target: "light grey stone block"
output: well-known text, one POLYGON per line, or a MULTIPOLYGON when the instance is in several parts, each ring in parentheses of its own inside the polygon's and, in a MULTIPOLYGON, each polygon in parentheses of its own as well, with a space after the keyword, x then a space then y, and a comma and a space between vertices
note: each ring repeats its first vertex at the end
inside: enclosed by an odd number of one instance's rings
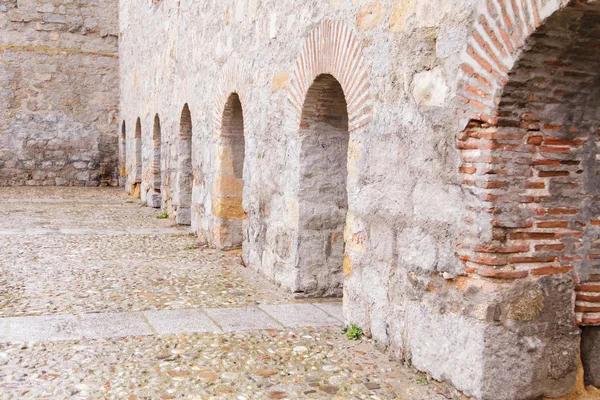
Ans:
POLYGON ((201 310, 191 310, 168 310, 146 311, 144 313, 150 324, 158 334, 172 334, 185 333, 210 332, 221 331, 201 310))
POLYGON ((325 302, 323 303, 311 303, 315 306, 329 314, 340 321, 344 323, 343 306, 343 302, 325 302))
POLYGON ((91 339, 118 337, 135 336, 152 335, 153 333, 148 324, 145 320, 141 312, 124 312, 121 313, 84 314, 80 315, 82 335, 86 338, 91 339))
POLYGON ((280 322, 286 327, 290 328, 310 326, 329 326, 341 324, 341 321, 331 316, 322 310, 310 304, 281 304, 277 305, 264 305, 260 307, 266 312, 280 322))
POLYGON ((284 326, 274 320, 258 307, 244 307, 242 308, 219 308, 205 309, 206 313, 226 332, 231 332, 264 329, 280 329, 284 326))
POLYGON ((40 342, 71 340, 79 339, 81 336, 78 329, 77 318, 73 315, 49 315, 45 316, 33 316, 6 318, 0 320, 0 342, 10 342, 14 341, 21 342, 31 341, 40 342))

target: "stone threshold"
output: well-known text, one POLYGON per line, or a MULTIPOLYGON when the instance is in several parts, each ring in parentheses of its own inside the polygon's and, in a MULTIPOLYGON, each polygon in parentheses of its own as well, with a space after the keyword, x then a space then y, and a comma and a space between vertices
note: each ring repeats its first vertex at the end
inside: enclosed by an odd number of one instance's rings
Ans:
POLYGON ((224 333, 271 329, 329 326, 343 325, 342 302, 327 302, 325 303, 298 303, 270 305, 261 305, 237 308, 211 308, 168 310, 156 310, 102 313, 64 314, 0 318, 0 343, 23 342, 50 342, 95 339, 103 339, 138 336, 204 333, 224 333))

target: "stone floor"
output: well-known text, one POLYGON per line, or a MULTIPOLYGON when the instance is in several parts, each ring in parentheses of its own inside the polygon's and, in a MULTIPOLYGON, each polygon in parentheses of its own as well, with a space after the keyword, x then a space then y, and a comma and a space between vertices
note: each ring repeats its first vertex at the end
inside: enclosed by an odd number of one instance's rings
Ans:
POLYGON ((38 188, 0 188, 0 399, 173 399, 297 399, 461 399, 461 395, 447 385, 434 382, 422 374, 389 361, 368 339, 349 341, 341 331, 342 319, 341 301, 295 301, 241 265, 239 255, 199 247, 194 236, 166 220, 157 218, 160 212, 143 206, 116 189, 38 188))

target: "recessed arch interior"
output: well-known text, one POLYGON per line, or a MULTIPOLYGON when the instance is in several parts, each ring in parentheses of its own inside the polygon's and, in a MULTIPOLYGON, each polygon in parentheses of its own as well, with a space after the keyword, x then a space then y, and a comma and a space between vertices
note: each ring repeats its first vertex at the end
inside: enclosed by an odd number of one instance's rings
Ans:
POLYGON ((177 143, 177 195, 178 199, 177 203, 176 218, 178 224, 183 225, 191 225, 191 210, 192 202, 193 180, 192 149, 192 119, 190 109, 186 102, 182 110, 180 120, 180 128, 177 143))
POLYGON ((243 230, 243 220, 245 213, 243 207, 244 172, 245 152, 244 121, 242 104, 237 93, 232 93, 226 102, 222 116, 222 122, 219 140, 213 204, 213 212, 218 221, 214 239, 219 247, 226 248, 233 248, 240 247, 244 241, 243 230))
POLYGON ((152 175, 152 188, 155 193, 161 193, 162 182, 161 155, 161 126, 160 119, 158 114, 156 114, 154 120, 152 142, 152 167, 151 171, 152 175))
POLYGON ((127 174, 127 145, 126 124, 124 120, 123 120, 121 125, 119 145, 120 157, 119 155, 120 169, 120 176, 124 178, 127 174))
POLYGON ((137 118, 136 124, 134 141, 135 149, 134 148, 135 154, 135 178, 134 183, 141 183, 142 179, 142 168, 143 164, 142 159, 142 132, 141 121, 139 117, 137 118))
POLYGON ((347 164, 349 139, 347 103, 344 92, 339 82, 331 75, 324 74, 317 77, 307 92, 302 112, 299 134, 300 149, 299 160, 299 176, 298 199, 299 203, 298 244, 299 290, 307 295, 320 296, 341 296, 343 287, 343 273, 342 269, 345 248, 343 234, 348 207, 347 184, 347 164))

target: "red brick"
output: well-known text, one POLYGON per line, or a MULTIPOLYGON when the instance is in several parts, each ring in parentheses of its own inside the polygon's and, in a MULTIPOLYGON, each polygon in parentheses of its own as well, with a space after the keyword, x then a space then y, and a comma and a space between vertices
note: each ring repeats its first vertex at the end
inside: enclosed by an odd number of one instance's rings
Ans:
POLYGON ((502 279, 520 279, 525 278, 529 275, 528 271, 505 271, 489 269, 481 268, 477 272, 480 276, 484 277, 502 279))
POLYGON ((543 244, 539 245, 535 245, 535 251, 538 252, 562 251, 565 249, 565 245, 561 244, 543 244))
POLYGON ((538 176, 542 178, 547 177, 557 177, 568 176, 570 175, 569 171, 539 171, 538 174, 538 176))
POLYGON ((555 239, 555 233, 539 232, 510 232, 510 238, 514 240, 550 240, 555 239))
POLYGON ((574 267, 570 266, 562 266, 558 267, 552 266, 548 266, 546 267, 536 268, 531 271, 531 274, 535 276, 550 275, 560 274, 564 274, 568 273, 574 269, 574 267))
POLYGON ((577 214, 577 210, 576 209, 564 208, 549 208, 548 210, 548 214, 551 215, 573 215, 577 214))
POLYGON ((528 252, 530 249, 529 245, 515 245, 503 246, 487 245, 479 246, 475 248, 475 252, 494 253, 515 253, 528 252))
POLYGON ((596 292, 600 293, 600 285, 580 285, 575 288, 575 290, 578 292, 596 292))
POLYGON ((568 147, 563 147, 543 146, 539 146, 539 151, 544 153, 570 153, 571 149, 568 147))
POLYGON ((546 185, 545 182, 526 182, 526 188, 529 189, 545 189, 546 185))
POLYGON ((586 306, 576 306, 575 309, 576 312, 593 313, 600 313, 600 307, 586 306))
POLYGON ((511 263, 547 263, 554 262, 556 258, 555 256, 513 256, 509 259, 511 263))
POLYGON ((535 225, 539 228, 568 228, 569 224, 568 221, 545 221, 543 222, 539 222, 535 225))

